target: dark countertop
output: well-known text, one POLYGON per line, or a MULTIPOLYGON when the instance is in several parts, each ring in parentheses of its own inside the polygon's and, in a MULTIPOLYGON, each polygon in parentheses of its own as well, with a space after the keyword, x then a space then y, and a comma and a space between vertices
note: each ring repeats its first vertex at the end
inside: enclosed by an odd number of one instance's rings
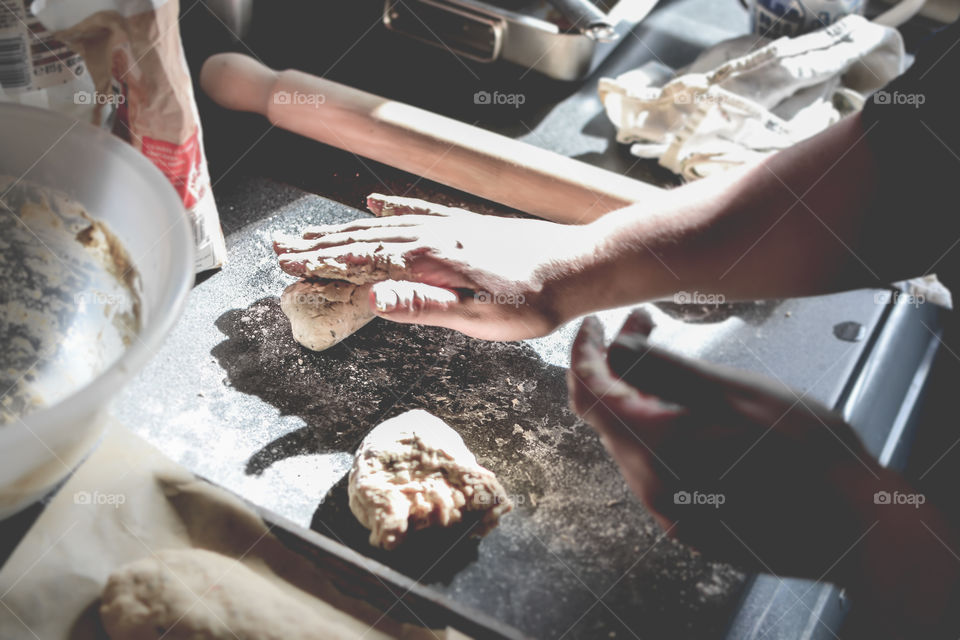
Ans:
POLYGON ((730 567, 709 562, 663 535, 630 493, 593 432, 571 413, 566 403, 565 370, 541 356, 567 351, 567 334, 550 338, 553 350, 524 343, 487 343, 442 329, 398 325, 376 320, 340 345, 317 354, 295 344, 275 296, 291 279, 277 269, 268 240, 275 231, 290 231, 311 222, 346 220, 360 214, 340 204, 269 181, 252 181, 237 195, 237 207, 264 207, 259 220, 236 229, 229 237, 230 265, 195 288, 186 313, 163 350, 122 395, 115 412, 122 422, 188 468, 302 525, 309 526, 455 598, 539 637, 596 637, 598 631, 640 635, 703 637, 721 632, 744 576, 730 567), (424 408, 454 425, 483 464, 495 471, 518 506, 493 533, 478 544, 469 540, 450 546, 456 537, 426 538, 401 552, 378 552, 367 545, 367 534, 346 508, 345 479, 355 448, 368 430, 385 419, 410 408, 424 408))
MULTIPOLYGON (((230 265, 195 287, 185 315, 161 352, 122 394, 114 412, 123 423, 189 469, 301 525, 309 526, 444 593, 538 637, 597 637, 601 635, 704 638, 720 636, 737 605, 746 576, 734 568, 709 561, 663 535, 650 516, 632 496, 594 434, 568 410, 564 378, 573 325, 549 337, 521 343, 487 343, 445 330, 374 321, 342 344, 317 354, 295 344, 275 297, 291 279, 278 270, 268 241, 276 231, 290 232, 309 223, 343 221, 363 214, 338 203, 266 179, 254 178, 219 200, 225 212, 258 220, 235 227, 228 239, 230 265), (519 507, 481 543, 428 539, 401 554, 375 551, 345 505, 345 478, 353 452, 366 432, 381 421, 409 408, 425 408, 455 426, 483 464, 496 472, 519 507)), ((824 298, 733 306, 692 318, 670 304, 651 307, 658 322, 655 340, 697 355, 778 376, 830 405, 836 403, 865 344, 835 339, 832 326, 852 319, 872 328, 883 314, 869 291, 824 298), (798 360, 796 344, 810 345, 798 360)), ((610 335, 623 319, 626 309, 602 314, 610 335)))

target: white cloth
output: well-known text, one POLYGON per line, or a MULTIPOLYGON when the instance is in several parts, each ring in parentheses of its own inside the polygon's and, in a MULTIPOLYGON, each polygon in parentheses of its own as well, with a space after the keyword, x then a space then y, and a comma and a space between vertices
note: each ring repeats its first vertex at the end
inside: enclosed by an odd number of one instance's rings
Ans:
POLYGON ((691 181, 724 169, 759 160, 811 136, 861 108, 866 97, 903 72, 906 63, 902 38, 895 29, 877 25, 853 14, 824 29, 793 38, 784 37, 773 41, 747 36, 725 41, 704 52, 693 64, 663 86, 655 86, 657 73, 649 67, 633 70, 613 79, 601 78, 598 89, 609 118, 617 128, 617 141, 631 145, 631 152, 639 157, 658 158, 661 165, 691 181))

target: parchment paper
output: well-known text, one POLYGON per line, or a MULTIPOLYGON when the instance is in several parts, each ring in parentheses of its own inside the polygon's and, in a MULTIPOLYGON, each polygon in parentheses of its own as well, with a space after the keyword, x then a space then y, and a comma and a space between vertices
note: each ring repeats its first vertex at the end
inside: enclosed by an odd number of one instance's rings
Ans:
POLYGON ((235 558, 276 583, 294 598, 308 601, 331 620, 342 620, 356 627, 358 636, 372 640, 392 637, 448 639, 465 637, 451 630, 442 633, 398 623, 367 604, 341 595, 310 562, 287 549, 272 535, 263 521, 233 496, 193 476, 116 422, 108 426, 104 441, 53 499, 0 572, 0 635, 1 639, 34 637, 46 640, 107 638, 98 618, 99 596, 109 574, 124 563, 149 556, 162 549, 194 547, 208 549, 235 558))

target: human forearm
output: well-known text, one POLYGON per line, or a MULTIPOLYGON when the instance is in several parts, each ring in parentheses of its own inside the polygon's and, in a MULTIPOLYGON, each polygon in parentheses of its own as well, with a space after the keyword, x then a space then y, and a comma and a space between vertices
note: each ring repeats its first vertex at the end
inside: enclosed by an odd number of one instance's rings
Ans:
MULTIPOLYGON (((851 117, 813 138, 776 155, 758 166, 673 189, 657 202, 640 204, 606 215, 586 229, 593 250, 567 285, 577 298, 577 313, 667 296, 681 290, 723 295, 727 300, 812 295, 876 283, 886 276, 878 265, 864 265, 857 256, 857 246, 869 212, 875 209, 876 174, 874 160, 859 118, 851 117)), ((914 275, 907 267, 899 277, 914 275)))

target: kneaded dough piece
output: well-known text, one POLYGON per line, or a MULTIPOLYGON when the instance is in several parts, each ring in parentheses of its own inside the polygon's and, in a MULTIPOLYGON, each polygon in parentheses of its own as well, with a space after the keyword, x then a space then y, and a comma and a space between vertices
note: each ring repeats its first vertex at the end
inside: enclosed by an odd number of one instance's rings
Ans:
POLYGON ((361 328, 373 319, 374 315, 370 308, 367 293, 368 289, 351 283, 335 280, 300 280, 287 287, 281 296, 280 303, 281 309, 290 321, 293 335, 297 342, 311 350, 320 351, 333 346, 361 328))
POLYGON ((368 629, 360 620, 350 629, 343 622, 329 619, 235 559, 202 549, 165 550, 123 566, 110 576, 101 598, 100 617, 111 640, 240 640, 317 640, 354 638, 368 629))
POLYGON ((512 504, 493 472, 481 467, 458 433, 440 419, 423 410, 412 410, 379 424, 363 440, 356 454, 348 483, 349 506, 358 520, 371 531, 369 539, 371 545, 393 550, 402 543, 409 532, 433 526, 449 526, 461 521, 465 512, 481 512, 479 521, 472 532, 481 537, 498 525, 500 517, 512 509, 512 504))

